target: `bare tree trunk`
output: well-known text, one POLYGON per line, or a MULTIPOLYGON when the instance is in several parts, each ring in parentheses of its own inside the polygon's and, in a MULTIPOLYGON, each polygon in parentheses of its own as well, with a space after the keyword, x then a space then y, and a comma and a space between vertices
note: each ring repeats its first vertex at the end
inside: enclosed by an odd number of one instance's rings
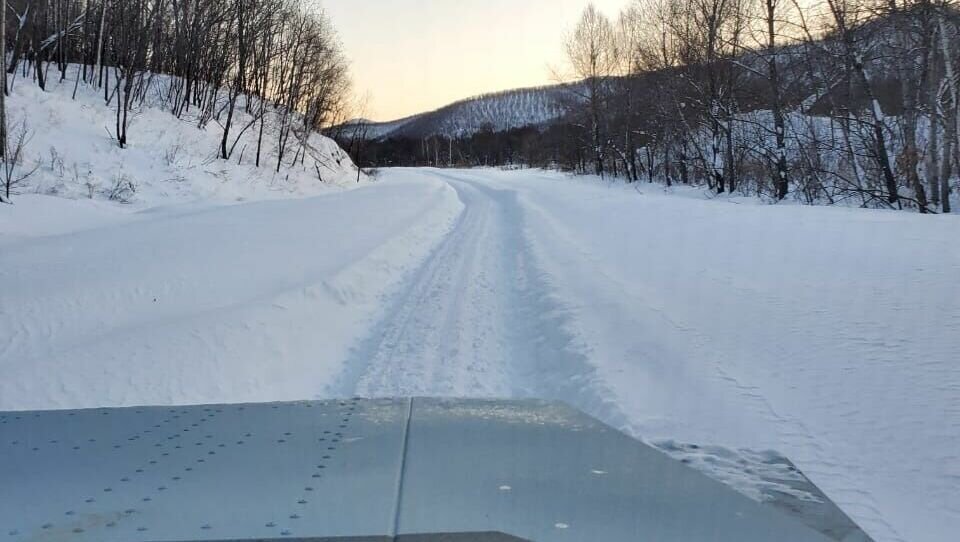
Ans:
POLYGON ((848 25, 848 6, 840 0, 828 0, 828 4, 843 46, 848 65, 856 79, 860 83, 869 107, 872 119, 872 129, 877 162, 882 174, 887 193, 887 202, 891 205, 900 205, 900 199, 896 179, 890 157, 885 130, 885 117, 874 89, 873 81, 864 62, 863 56, 854 42, 853 31, 848 25))
MULTIPOLYGON (((908 53, 895 56, 893 60, 896 65, 895 72, 900 80, 903 110, 900 116, 903 140, 903 148, 898 164, 913 191, 920 212, 924 214, 929 212, 925 187, 919 175, 920 155, 917 144, 918 107, 921 97, 924 77, 917 73, 914 58, 915 45, 919 46, 923 55, 927 57, 927 52, 921 43, 915 44, 904 27, 908 26, 895 3, 891 0, 896 40, 908 53)), ((926 63, 926 58, 921 62, 926 63)))
MULTIPOLYGON (((17 30, 14 41, 14 47, 11 60, 6 70, 7 74, 15 74, 22 52, 22 40, 20 39, 21 33, 30 16, 31 5, 25 6, 23 15, 18 16, 18 21, 17 30)), ((6 62, 5 56, 1 62, 6 62)))
POLYGON ((935 102, 930 102, 935 107, 931 110, 928 129, 928 147, 926 153, 926 161, 925 168, 927 185, 931 197, 930 202, 932 206, 936 207, 940 205, 940 166, 939 162, 940 158, 939 123, 937 110, 935 106, 935 102))
POLYGON ((67 67, 67 58, 66 53, 69 46, 68 21, 69 14, 66 2, 57 2, 58 7, 57 14, 60 25, 60 34, 57 41, 58 57, 58 66, 61 72, 60 79, 61 84, 66 79, 67 67))
POLYGON ((230 153, 227 148, 227 144, 232 123, 237 99, 245 91, 246 81, 247 49, 245 21, 246 21, 246 7, 243 0, 234 0, 234 6, 236 14, 237 34, 238 67, 229 96, 228 109, 221 142, 221 159, 230 159, 230 153))
POLYGON ((679 155, 678 164, 680 171, 680 176, 682 184, 686 185, 690 184, 688 161, 688 145, 686 135, 681 135, 680 153, 679 155))
POLYGON ((591 95, 590 99, 591 117, 592 126, 591 126, 593 149, 595 160, 596 174, 603 178, 605 173, 604 168, 604 155, 602 142, 601 127, 599 82, 595 77, 591 82, 591 95))
POLYGON ((265 118, 265 98, 260 96, 260 123, 257 143, 256 160, 256 167, 260 167, 261 161, 261 155, 265 118))
MULTIPOLYGON (((6 109, 7 85, 7 75, 6 70, 3 70, 3 75, 2 88, 0 88, 0 161, 6 162, 7 157, 7 128, 6 109)), ((1 5, 0 10, 0 40, 0 62, 5 62, 6 58, 6 5, 1 5)), ((0 197, 0 202, 4 202, 4 198, 0 197)))
POLYGON ((859 55, 854 62, 854 67, 864 88, 865 93, 870 104, 870 110, 872 114, 872 125, 877 155, 877 160, 883 176, 887 192, 887 200, 891 205, 900 203, 900 199, 897 184, 887 146, 887 140, 885 130, 885 118, 879 102, 874 93, 872 81, 859 55))
POLYGON ((938 87, 940 80, 940 73, 938 66, 937 28, 926 28, 928 33, 925 53, 927 70, 926 87, 926 107, 928 115, 928 131, 925 169, 927 188, 930 194, 930 204, 934 207, 940 206, 940 162, 940 108, 938 87))
POLYGON ((724 167, 725 176, 727 180, 727 187, 729 192, 733 193, 736 189, 738 185, 737 172, 735 169, 733 128, 732 125, 733 120, 732 117, 728 117, 726 124, 725 136, 726 142, 725 148, 724 167))
POLYGON ((667 187, 671 187, 673 184, 673 175, 671 163, 671 142, 668 138, 664 143, 663 147, 664 159, 664 174, 667 187))
POLYGON ((102 4, 96 51, 96 59, 94 69, 94 76, 98 77, 98 86, 103 86, 102 58, 105 24, 107 1, 109 0, 101 0, 102 4))
POLYGON ((776 199, 781 200, 786 198, 789 192, 788 167, 786 153, 786 144, 785 121, 782 104, 781 87, 776 46, 776 30, 777 0, 765 0, 767 33, 767 53, 768 75, 772 96, 772 113, 774 122, 775 140, 776 144, 774 184, 776 199))
POLYGON ((45 90, 46 82, 45 73, 43 69, 43 61, 45 54, 45 50, 42 46, 40 36, 45 31, 45 24, 43 29, 40 28, 40 22, 46 22, 46 13, 36 13, 31 20, 32 51, 34 71, 40 89, 45 90))
POLYGON ((946 121, 946 141, 943 146, 946 154, 942 160, 943 169, 940 176, 940 193, 942 213, 951 213, 950 191, 950 182, 953 166, 960 148, 958 141, 960 131, 957 127, 960 120, 958 113, 958 107, 960 107, 960 92, 958 88, 952 55, 952 49, 943 15, 941 12, 938 16, 938 25, 946 78, 949 89, 950 103, 950 109, 946 121))

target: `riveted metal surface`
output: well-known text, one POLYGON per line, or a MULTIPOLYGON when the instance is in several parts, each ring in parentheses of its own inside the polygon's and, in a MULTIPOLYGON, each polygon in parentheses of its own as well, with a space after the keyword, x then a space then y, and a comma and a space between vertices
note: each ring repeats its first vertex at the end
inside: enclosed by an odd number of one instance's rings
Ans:
POLYGON ((82 542, 279 538, 301 536, 352 536, 389 534, 394 524, 393 509, 407 407, 407 401, 351 401, 169 408, 138 408, 1 414, 0 433, 0 541, 68 540, 82 542))
POLYGON ((634 541, 638 540, 770 542, 827 541, 823 535, 765 505, 759 504, 658 451, 568 407, 554 403, 536 402, 508 403, 484 401, 416 399, 413 404, 399 522, 400 532, 500 530, 523 538, 547 541, 634 541))
POLYGON ((563 405, 543 401, 409 400, 358 400, 219 406, 167 407, 0 413, 0 542, 54 541, 95 542, 275 541, 392 540, 434 542, 649 540, 825 541, 825 536, 770 507, 753 501, 652 448, 563 405))

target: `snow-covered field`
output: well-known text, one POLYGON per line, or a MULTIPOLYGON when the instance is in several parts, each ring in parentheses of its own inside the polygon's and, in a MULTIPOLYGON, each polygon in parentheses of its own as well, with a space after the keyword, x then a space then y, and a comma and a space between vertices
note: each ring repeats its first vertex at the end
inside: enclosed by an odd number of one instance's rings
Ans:
MULTIPOLYGON (((32 195, 0 207, 0 410, 300 399, 358 395, 533 396, 565 400, 645 440, 673 449, 684 443, 784 452, 878 541, 948 541, 960 530, 960 252, 960 217, 832 208, 759 205, 747 199, 706 201, 700 192, 663 193, 662 188, 639 184, 639 189, 533 171, 386 170, 376 183, 308 198, 226 204, 212 201, 135 207, 32 195)), ((718 459, 704 453, 701 469, 718 459)))

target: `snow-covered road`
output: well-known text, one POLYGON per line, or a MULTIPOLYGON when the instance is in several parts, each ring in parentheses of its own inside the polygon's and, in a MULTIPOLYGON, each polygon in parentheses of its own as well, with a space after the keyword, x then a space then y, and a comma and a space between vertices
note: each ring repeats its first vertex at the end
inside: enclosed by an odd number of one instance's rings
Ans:
MULTIPOLYGON (((960 254, 960 217, 842 209, 759 205, 749 201, 708 201, 692 193, 664 194, 659 187, 630 188, 540 172, 388 170, 376 185, 315 198, 210 207, 172 207, 119 215, 95 208, 75 213, 53 198, 22 198, 16 211, 0 218, 0 410, 17 409, 281 400, 343 396, 439 395, 562 399, 647 441, 674 440, 732 448, 775 449, 787 455, 879 541, 947 541, 960 531, 960 254)), ((705 464, 723 459, 704 453, 705 464)))
POLYGON ((448 182, 464 205, 464 210, 450 232, 389 304, 386 313, 367 341, 354 351, 341 384, 330 393, 375 396, 427 395, 432 394, 510 396, 511 390, 508 331, 513 290, 507 267, 512 222, 502 198, 486 188, 452 179, 448 182))
MULTIPOLYGON (((430 256, 392 298, 384 315, 365 341, 355 348, 340 380, 327 393, 332 396, 406 396, 411 395, 489 397, 525 397, 556 398, 575 402, 596 412, 607 392, 594 386, 589 377, 595 372, 582 354, 570 347, 571 336, 564 331, 563 318, 540 271, 532 263, 531 247, 524 235, 524 218, 516 190, 478 180, 465 173, 428 172, 453 188, 464 205, 463 213, 430 256)), ((612 407, 603 411, 609 421, 616 411, 612 407)))

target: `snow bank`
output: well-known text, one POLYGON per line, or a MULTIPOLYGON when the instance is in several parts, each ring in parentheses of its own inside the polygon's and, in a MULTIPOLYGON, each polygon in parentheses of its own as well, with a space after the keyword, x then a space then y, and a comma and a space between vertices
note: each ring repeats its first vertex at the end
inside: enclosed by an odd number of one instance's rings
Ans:
POLYGON ((15 205, 3 205, 0 209, 0 247, 4 242, 29 237, 45 236, 94 228, 124 221, 131 215, 131 209, 100 200, 72 200, 33 194, 17 196, 15 205))

